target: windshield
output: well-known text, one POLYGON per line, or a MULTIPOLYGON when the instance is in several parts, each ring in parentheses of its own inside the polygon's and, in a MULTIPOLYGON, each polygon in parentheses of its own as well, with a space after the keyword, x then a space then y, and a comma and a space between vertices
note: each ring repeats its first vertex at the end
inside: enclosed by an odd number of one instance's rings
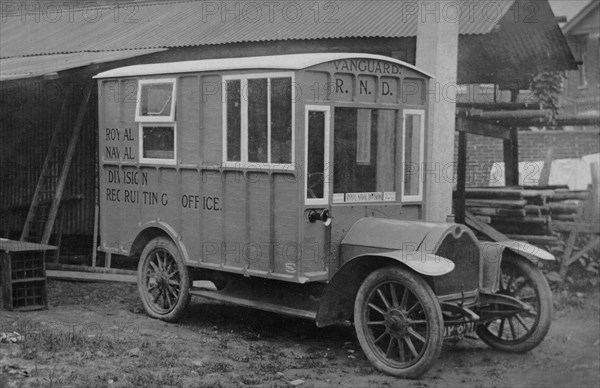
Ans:
POLYGON ((334 127, 334 202, 395 201, 396 183, 396 146, 397 110, 385 109, 335 108, 334 127))

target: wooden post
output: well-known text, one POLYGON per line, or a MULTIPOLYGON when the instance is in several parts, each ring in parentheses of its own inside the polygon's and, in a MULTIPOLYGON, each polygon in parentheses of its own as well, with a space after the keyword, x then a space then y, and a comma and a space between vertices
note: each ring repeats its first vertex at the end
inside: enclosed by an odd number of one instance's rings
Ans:
POLYGON ((538 186, 547 186, 549 185, 549 181, 553 156, 553 148, 549 148, 547 152, 538 183, 538 186))
MULTIPOLYGON (((466 152, 467 142, 466 133, 463 131, 459 131, 458 148, 457 173, 457 180, 455 204, 455 219, 457 223, 465 224, 465 200, 466 178, 466 161, 467 157, 466 152)), ((461 125, 462 118, 458 120, 461 125)))
MULTIPOLYGON (((452 196, 453 182, 447 175, 447 166, 453 165, 456 109, 456 96, 452 94, 456 90, 458 55, 458 23, 444 18, 438 18, 435 13, 423 12, 418 19, 417 26, 416 51, 416 66, 429 73, 435 75, 427 90, 427 103, 428 111, 426 136, 427 152, 425 156, 425 164, 422 168, 424 184, 425 220, 435 222, 445 222, 452 211, 452 196)), ((436 10, 439 6, 439 1, 423 0, 418 2, 422 10, 436 10)))
POLYGON ((600 218, 600 172, 599 165, 596 161, 590 164, 591 172, 591 181, 592 179, 591 188, 591 202, 592 210, 593 211, 589 212, 591 218, 588 218, 591 222, 598 223, 600 218))
POLYGON ((59 211, 58 220, 58 229, 56 235, 56 240, 55 244, 54 244, 57 248, 55 252, 54 263, 59 263, 60 259, 60 255, 62 242, 63 229, 64 225, 64 205, 62 211, 59 211))
POLYGON ((519 182, 519 171, 518 164, 519 160, 518 155, 518 133, 516 128, 510 128, 510 139, 503 141, 504 162, 505 166, 505 186, 518 186, 519 182))

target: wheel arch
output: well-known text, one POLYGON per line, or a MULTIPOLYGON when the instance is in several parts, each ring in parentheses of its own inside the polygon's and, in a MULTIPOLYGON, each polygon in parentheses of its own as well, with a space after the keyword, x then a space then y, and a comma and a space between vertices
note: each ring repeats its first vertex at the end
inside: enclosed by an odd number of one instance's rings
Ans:
POLYGON ((129 255, 139 256, 142 252, 145 246, 153 239, 157 237, 166 237, 172 240, 177 247, 185 263, 189 261, 187 251, 183 243, 174 230, 168 225, 157 221, 153 221, 144 225, 142 230, 136 237, 129 250, 129 255))
MULTIPOLYGON (((378 269, 387 266, 395 265, 401 267, 418 274, 433 288, 432 277, 450 272, 453 267, 453 263, 448 271, 442 271, 435 275, 421 273, 413 264, 410 260, 402 260, 392 254, 395 252, 388 252, 384 253, 372 253, 358 256, 353 258, 347 262, 338 270, 325 288, 317 314, 316 320, 317 326, 322 327, 347 321, 351 319, 353 315, 355 298, 362 283, 369 274, 378 269)), ((435 255, 427 255, 429 256, 436 257, 435 255)))

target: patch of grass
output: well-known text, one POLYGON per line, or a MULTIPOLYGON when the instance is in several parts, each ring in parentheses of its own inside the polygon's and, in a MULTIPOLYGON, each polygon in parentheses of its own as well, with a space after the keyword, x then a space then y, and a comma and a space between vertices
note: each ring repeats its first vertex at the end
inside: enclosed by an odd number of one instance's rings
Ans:
POLYGON ((156 371, 152 369, 133 368, 127 376, 127 385, 129 386, 151 388, 155 387, 176 386, 182 386, 182 375, 180 371, 176 369, 170 368, 165 371, 156 371))
POLYGON ((53 353, 70 352, 81 352, 85 359, 92 359, 96 357, 96 352, 100 351, 111 355, 122 352, 130 345, 124 342, 113 341, 101 336, 89 336, 85 333, 73 331, 72 332, 59 330, 41 330, 34 333, 27 333, 22 344, 22 350, 28 359, 33 359, 37 358, 40 352, 53 353))

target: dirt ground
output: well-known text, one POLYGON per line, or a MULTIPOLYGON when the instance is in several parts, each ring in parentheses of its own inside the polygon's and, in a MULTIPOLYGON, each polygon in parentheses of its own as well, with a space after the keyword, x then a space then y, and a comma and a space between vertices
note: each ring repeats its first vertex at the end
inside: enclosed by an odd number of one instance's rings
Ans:
POLYGON ((373 368, 362 354, 351 325, 317 329, 312 322, 193 298, 187 313, 178 324, 170 324, 149 318, 142 311, 135 285, 111 283, 85 283, 50 281, 49 286, 50 309, 36 312, 10 312, 0 309, 0 332, 20 334, 9 337, 16 343, 2 343, 0 353, 0 387, 150 387, 154 386, 217 387, 283 387, 296 385, 300 387, 449 387, 460 386, 483 387, 598 387, 600 383, 600 294, 555 294, 555 316, 549 335, 540 346, 527 354, 517 355, 494 351, 477 339, 464 339, 458 342, 446 342, 438 364, 420 380, 403 380, 384 375, 373 368))

